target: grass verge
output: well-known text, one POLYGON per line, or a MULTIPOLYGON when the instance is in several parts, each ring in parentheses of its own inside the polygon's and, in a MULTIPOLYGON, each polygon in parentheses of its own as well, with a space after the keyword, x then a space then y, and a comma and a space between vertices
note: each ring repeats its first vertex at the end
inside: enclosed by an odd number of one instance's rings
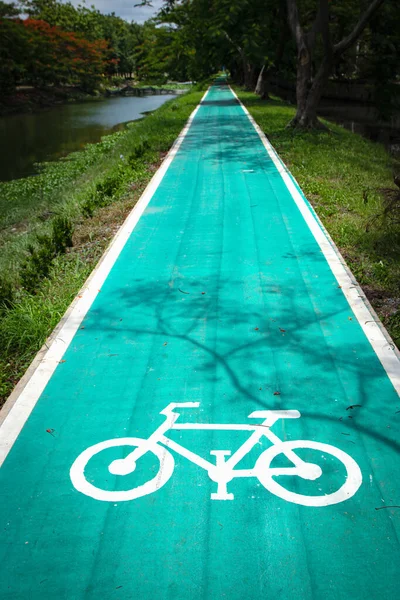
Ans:
POLYGON ((371 303, 397 345, 400 346, 400 220, 396 211, 385 211, 388 199, 398 192, 393 183, 393 171, 400 171, 400 163, 390 156, 382 145, 372 142, 337 125, 324 121, 330 132, 299 132, 285 127, 294 114, 294 108, 276 98, 263 102, 255 94, 236 89, 240 98, 273 145, 297 181, 347 262, 371 303))
MULTIPOLYGON (((107 136, 100 142, 57 162, 42 165, 37 176, 0 184, 0 402, 5 400, 65 311, 102 255, 109 242, 139 198, 146 185, 202 96, 203 91, 192 91, 167 103, 143 120, 132 123, 127 130, 107 136)), ((385 194, 382 190, 393 189, 392 174, 393 161, 384 148, 330 123, 331 133, 297 133, 285 128, 293 113, 293 108, 278 100, 264 102, 253 94, 237 90, 239 95, 298 181, 394 339, 400 345, 400 225, 389 217, 382 218, 385 194)))
POLYGON ((143 120, 133 122, 124 130, 103 138, 100 143, 87 146, 83 151, 74 153, 57 162, 40 165, 39 175, 0 184, 0 402, 4 402, 11 391, 62 316, 105 250, 111 239, 135 204, 203 94, 199 88, 168 102, 143 120))

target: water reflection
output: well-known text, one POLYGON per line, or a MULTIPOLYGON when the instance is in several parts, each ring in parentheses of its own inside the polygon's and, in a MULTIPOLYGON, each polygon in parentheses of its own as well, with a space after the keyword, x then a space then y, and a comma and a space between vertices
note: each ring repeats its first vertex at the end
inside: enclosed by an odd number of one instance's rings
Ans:
POLYGON ((32 114, 14 115, 0 118, 0 180, 5 181, 30 175, 35 173, 34 163, 57 159, 73 151, 81 149, 85 144, 98 142, 101 137, 124 127, 125 123, 141 118, 145 112, 155 110, 175 95, 155 95, 143 97, 123 97, 104 99, 93 102, 65 105, 32 114))
POLYGON ((381 143, 391 152, 396 154, 400 152, 400 114, 394 114, 389 120, 385 121, 380 119, 377 109, 372 106, 341 102, 334 102, 327 100, 323 100, 319 108, 318 113, 327 119, 339 124, 355 133, 359 134, 375 142, 381 143))
MULTIPOLYGON (((383 120, 377 108, 371 104, 337 99, 323 98, 318 108, 318 115, 336 123, 364 137, 383 144, 388 151, 396 155, 400 153, 400 111, 396 110, 388 120, 383 120)), ((294 89, 277 85, 270 85, 270 91, 291 104, 295 104, 296 101, 294 89)))

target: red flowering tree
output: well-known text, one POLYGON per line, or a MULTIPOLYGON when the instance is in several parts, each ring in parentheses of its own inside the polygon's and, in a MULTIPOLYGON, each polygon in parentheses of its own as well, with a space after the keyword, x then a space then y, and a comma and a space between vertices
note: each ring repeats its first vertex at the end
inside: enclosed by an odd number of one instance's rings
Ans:
POLYGON ((109 70, 114 61, 110 57, 110 51, 106 41, 98 40, 90 42, 77 33, 66 32, 55 26, 50 25, 45 21, 28 18, 22 22, 28 36, 28 52, 26 68, 27 79, 34 85, 55 85, 66 84, 79 86, 86 91, 92 91, 98 87, 104 73, 109 70))

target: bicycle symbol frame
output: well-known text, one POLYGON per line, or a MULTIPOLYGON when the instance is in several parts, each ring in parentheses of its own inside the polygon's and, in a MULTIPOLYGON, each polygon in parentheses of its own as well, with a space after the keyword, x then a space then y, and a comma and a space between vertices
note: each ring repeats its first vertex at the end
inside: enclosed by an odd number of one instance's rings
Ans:
POLYGON ((337 448, 328 444, 307 440, 283 441, 270 430, 277 420, 299 418, 301 413, 296 410, 264 410, 252 412, 248 418, 264 419, 262 423, 254 424, 220 424, 178 423, 180 413, 174 410, 185 408, 199 408, 200 402, 170 403, 160 414, 166 417, 164 422, 146 439, 132 437, 112 439, 93 445, 82 452, 74 462, 70 470, 71 481, 78 491, 97 500, 115 502, 133 500, 157 491, 169 480, 173 473, 175 464, 170 449, 207 471, 209 478, 217 484, 217 491, 210 494, 212 500, 234 500, 234 495, 228 491, 228 483, 235 478, 256 477, 267 490, 286 501, 306 506, 319 507, 340 503, 352 497, 358 490, 362 482, 362 473, 357 463, 348 454, 337 448), (85 468, 92 457, 106 449, 120 446, 131 446, 136 448, 124 458, 112 461, 108 468, 109 472, 117 476, 123 476, 133 473, 139 458, 148 452, 153 453, 158 459, 160 464, 158 472, 151 480, 129 490, 104 490, 90 483, 85 476, 85 468), (311 449, 333 456, 343 463, 346 469, 346 479, 339 489, 329 494, 312 496, 287 490, 280 482, 283 476, 297 476, 306 480, 317 480, 323 473, 319 465, 303 461, 294 450, 303 448, 311 449), (250 436, 233 454, 228 450, 211 450, 210 454, 215 457, 215 464, 198 455, 166 436, 168 430, 209 430, 250 431, 250 436), (235 469, 239 462, 247 455, 264 435, 272 443, 271 447, 261 453, 252 469, 235 469), (270 466, 274 458, 283 453, 293 466, 283 468, 270 466))

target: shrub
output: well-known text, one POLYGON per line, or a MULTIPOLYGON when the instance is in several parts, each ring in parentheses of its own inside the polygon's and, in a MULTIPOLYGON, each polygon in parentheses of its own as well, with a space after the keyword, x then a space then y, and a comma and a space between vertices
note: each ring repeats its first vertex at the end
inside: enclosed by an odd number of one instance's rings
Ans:
POLYGON ((28 250, 29 255, 25 262, 22 265, 20 274, 22 286, 29 292, 34 293, 39 282, 49 274, 50 266, 55 255, 52 237, 48 235, 37 236, 37 246, 29 245, 28 250))
POLYGON ((141 142, 134 147, 133 151, 129 154, 128 159, 128 164, 134 169, 136 165, 136 161, 144 155, 146 151, 150 149, 150 144, 148 140, 142 140, 141 142))
POLYGON ((4 277, 0 276, 0 312, 5 308, 11 307, 14 297, 13 287, 10 281, 4 277))
POLYGON ((28 247, 28 257, 22 265, 20 274, 22 286, 29 292, 34 293, 37 289, 39 282, 48 276, 53 261, 56 256, 65 252, 67 248, 73 245, 72 239, 73 227, 71 221, 65 217, 59 216, 54 219, 52 226, 52 230, 51 234, 37 235, 37 245, 30 244, 28 247))
POLYGON ((119 186, 120 182, 120 178, 119 173, 110 175, 96 185, 96 192, 98 196, 105 197, 112 197, 116 191, 119 186))
POLYGON ((54 246, 55 254, 60 254, 65 252, 66 248, 73 246, 73 242, 72 238, 73 232, 73 226, 71 221, 66 217, 58 216, 54 219, 52 229, 53 227, 52 237, 54 246))
POLYGON ((133 161, 131 161, 132 164, 128 165, 124 163, 118 165, 117 169, 112 173, 96 184, 95 190, 86 200, 82 205, 81 208, 83 216, 88 217, 92 217, 96 208, 104 207, 110 204, 116 198, 120 196, 126 185, 128 179, 132 176, 131 169, 133 166, 133 161))

